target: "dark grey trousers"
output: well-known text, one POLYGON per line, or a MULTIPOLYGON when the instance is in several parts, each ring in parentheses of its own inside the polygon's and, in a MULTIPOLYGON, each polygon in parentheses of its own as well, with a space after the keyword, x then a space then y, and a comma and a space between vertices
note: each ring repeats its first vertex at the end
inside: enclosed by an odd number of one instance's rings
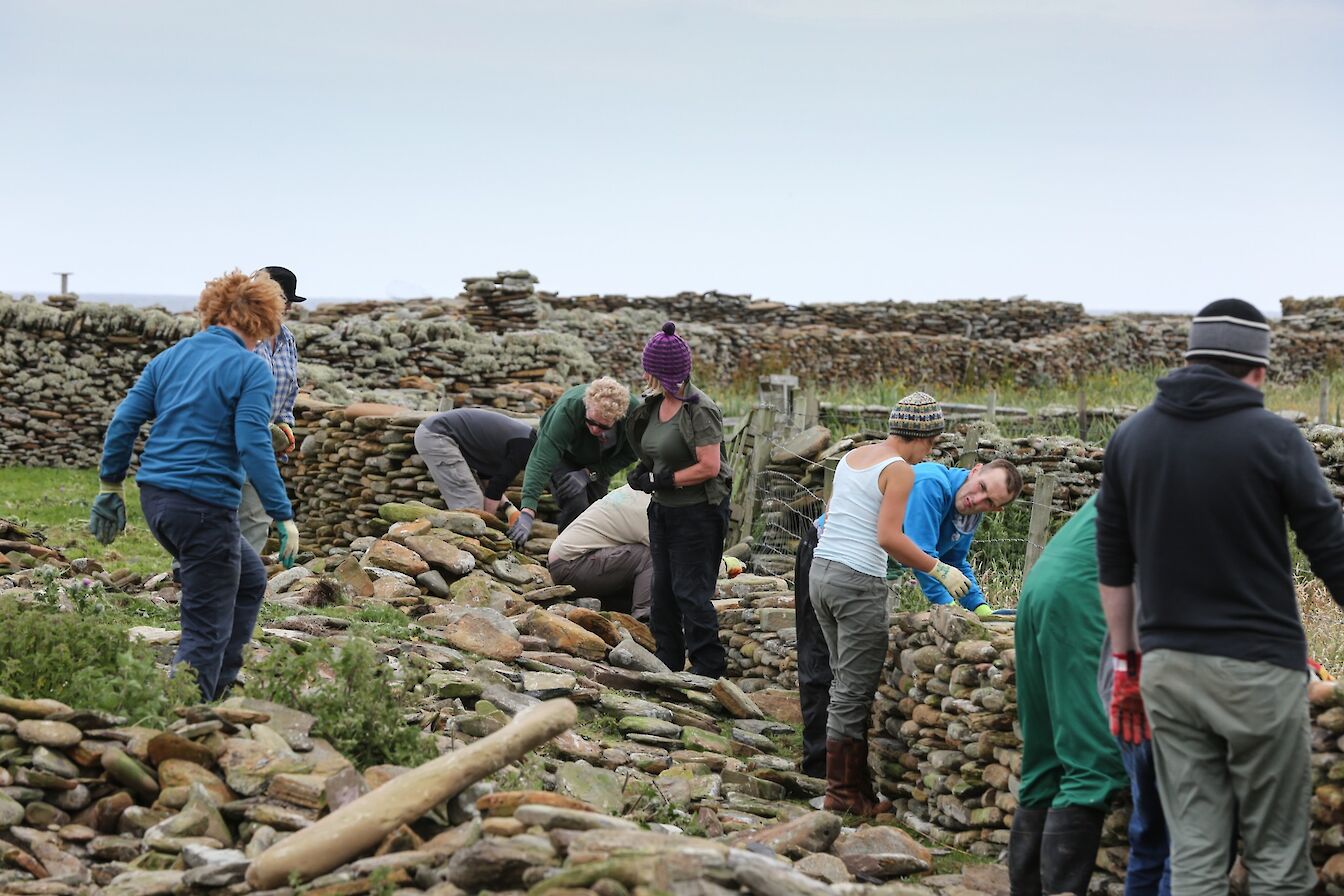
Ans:
POLYGON ((604 608, 623 612, 628 611, 638 620, 647 623, 650 615, 653 563, 649 547, 641 544, 629 544, 594 550, 572 560, 550 560, 548 567, 555 584, 573 586, 578 592, 578 596, 595 598, 601 601, 604 608))

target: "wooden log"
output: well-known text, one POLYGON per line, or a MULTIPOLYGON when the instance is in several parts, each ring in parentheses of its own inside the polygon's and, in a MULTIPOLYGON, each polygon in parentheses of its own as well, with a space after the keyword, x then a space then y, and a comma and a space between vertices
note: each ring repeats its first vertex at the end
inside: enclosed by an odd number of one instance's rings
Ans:
POLYGON ((577 720, 577 707, 567 699, 553 699, 523 711, 500 730, 454 752, 448 753, 396 778, 270 847, 252 862, 246 880, 254 889, 267 890, 282 886, 295 877, 306 882, 374 849, 391 831, 418 818, 472 784, 516 760, 573 726, 577 720))

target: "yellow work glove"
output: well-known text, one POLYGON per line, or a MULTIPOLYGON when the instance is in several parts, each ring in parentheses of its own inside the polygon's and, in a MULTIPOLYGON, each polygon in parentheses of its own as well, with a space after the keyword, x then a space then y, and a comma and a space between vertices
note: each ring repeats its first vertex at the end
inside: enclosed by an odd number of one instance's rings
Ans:
POLYGON ((928 574, 940 582, 953 598, 960 598, 970 591, 971 582, 960 570, 939 560, 928 574))

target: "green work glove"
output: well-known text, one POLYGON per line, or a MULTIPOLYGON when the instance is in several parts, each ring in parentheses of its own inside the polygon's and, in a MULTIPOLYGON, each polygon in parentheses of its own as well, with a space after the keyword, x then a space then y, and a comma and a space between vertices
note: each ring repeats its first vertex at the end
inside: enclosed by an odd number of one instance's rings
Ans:
POLYGON ((125 528, 127 519, 122 483, 102 481, 99 492, 92 505, 88 530, 102 545, 110 545, 125 528))
POLYGON ((953 598, 960 598, 970 591, 971 582, 959 569, 950 566, 944 562, 938 561, 929 573, 933 577, 940 582, 953 598))
POLYGON ((294 521, 291 519, 277 522, 279 545, 279 559, 284 568, 288 569, 294 566, 299 547, 299 535, 297 527, 294 521))

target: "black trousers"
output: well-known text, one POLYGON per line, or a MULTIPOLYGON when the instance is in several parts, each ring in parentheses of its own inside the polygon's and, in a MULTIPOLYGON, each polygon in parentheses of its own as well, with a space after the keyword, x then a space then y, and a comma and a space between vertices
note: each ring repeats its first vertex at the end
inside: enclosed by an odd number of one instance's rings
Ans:
POLYGON ((809 590, 810 569, 819 536, 815 525, 809 523, 801 537, 795 564, 795 602, 799 691, 804 725, 802 771, 809 776, 826 778, 826 735, 829 694, 832 678, 829 652, 814 611, 810 603, 809 590))
POLYGON ((661 506, 655 499, 649 506, 650 546, 653 568, 650 628, 656 641, 656 656, 674 672, 684 671, 688 655, 693 673, 717 679, 726 673, 726 650, 720 641, 717 615, 712 603, 715 594, 729 518, 728 501, 726 497, 718 506, 705 503, 678 507, 661 506))

